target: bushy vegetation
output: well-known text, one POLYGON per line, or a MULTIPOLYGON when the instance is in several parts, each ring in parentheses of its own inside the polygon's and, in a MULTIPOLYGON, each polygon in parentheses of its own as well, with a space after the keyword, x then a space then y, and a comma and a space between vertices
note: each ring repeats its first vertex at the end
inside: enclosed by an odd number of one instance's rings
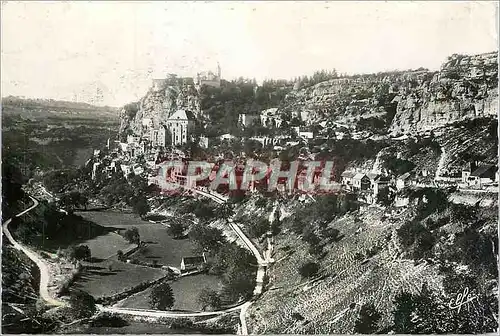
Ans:
POLYGON ((70 246, 68 249, 67 253, 67 257, 71 260, 84 260, 89 261, 91 258, 91 252, 90 248, 86 245, 80 245, 76 246, 70 246))
POLYGON ((168 282, 166 281, 154 286, 151 292, 150 297, 150 304, 152 309, 165 310, 170 310, 173 306, 175 301, 172 289, 168 282))
POLYGON ((195 224, 190 228, 189 236, 201 250, 206 251, 210 251, 215 253, 223 246, 226 241, 222 233, 222 231, 216 228, 212 228, 206 225, 202 224, 195 224))
POLYGON ((443 190, 428 188, 424 188, 412 191, 411 195, 417 199, 414 217, 402 225, 397 231, 399 241, 410 257, 416 260, 431 258, 438 259, 441 271, 447 275, 452 266, 457 264, 467 266, 471 273, 483 279, 497 278, 498 272, 497 267, 498 241, 495 230, 490 229, 494 227, 491 215, 474 206, 450 203, 447 199, 447 193, 443 190), (451 223, 455 228, 452 236, 445 227, 451 223))
POLYGON ((75 209, 82 208, 87 208, 88 202, 88 197, 84 195, 78 191, 73 191, 64 194, 60 197, 58 202, 59 206, 69 212, 73 212, 75 209))
POLYGON ((209 272, 213 274, 221 275, 223 280, 223 287, 222 294, 227 301, 234 302, 242 298, 249 299, 253 292, 255 285, 255 275, 257 262, 254 256, 248 251, 234 244, 224 244, 214 256, 210 266, 209 272))
POLYGON ((91 317, 97 310, 95 299, 87 293, 83 291, 76 290, 71 293, 70 298, 70 304, 76 317, 79 318, 91 317))
POLYGON ((133 103, 126 104, 123 108, 126 115, 129 119, 133 119, 136 115, 139 109, 139 104, 135 102, 131 102, 133 103))
POLYGON ((139 244, 140 242, 140 235, 137 227, 133 227, 131 228, 126 230, 123 234, 123 235, 130 243, 139 244))
POLYGON ((444 295, 433 292, 424 284, 419 294, 412 294, 407 292, 403 292, 397 295, 394 300, 394 309, 392 313, 394 324, 392 329, 395 333, 402 334, 418 334, 447 333, 451 331, 458 334, 462 333, 467 334, 484 333, 493 332, 498 328, 498 323, 495 315, 498 310, 498 302, 493 293, 489 295, 483 292, 479 291, 477 287, 472 287, 470 282, 465 286, 461 287, 457 292, 449 293, 444 295), (470 289, 468 299, 474 297, 474 299, 460 308, 450 308, 450 302, 455 302, 456 296, 462 293, 465 288, 470 289))
POLYGON ((354 332, 360 334, 373 334, 377 333, 378 329, 379 329, 378 324, 382 316, 380 312, 376 309, 373 303, 366 303, 362 305, 362 306, 359 312, 358 317, 355 323, 354 332))
POLYGON ((309 252, 315 256, 321 256, 323 253, 323 248, 324 244, 337 241, 342 238, 340 232, 336 229, 329 226, 329 223, 338 216, 342 216, 350 211, 356 210, 359 206, 355 194, 339 194, 321 195, 316 197, 316 202, 304 206, 296 210, 294 214, 284 221, 291 223, 291 229, 297 234, 301 235, 303 240, 308 243, 310 247, 309 252))
POLYGON ((398 176, 406 173, 412 171, 415 167, 415 165, 412 161, 400 158, 398 158, 394 156, 388 156, 390 157, 386 157, 383 163, 384 168, 390 171, 398 176))
POLYGON ((209 288, 205 288, 200 292, 198 300, 202 306, 202 311, 209 310, 216 310, 220 308, 222 304, 222 301, 219 294, 215 291, 209 288))
POLYGON ((417 259, 424 258, 428 258, 432 256, 432 249, 436 241, 434 235, 423 225, 419 222, 412 221, 408 221, 402 226, 397 230, 398 236, 402 245, 406 248, 410 248, 412 258, 417 259))
POLYGON ((187 226, 182 220, 171 220, 169 224, 168 230, 169 234, 175 238, 180 238, 184 237, 187 226))
POLYGON ((181 206, 180 211, 182 213, 191 213, 201 220, 204 221, 208 220, 214 217, 216 210, 217 205, 213 201, 201 200, 189 200, 181 206))
POLYGON ((319 270, 319 266, 317 263, 313 262, 308 262, 299 267, 298 271, 300 275, 304 278, 312 278, 316 276, 318 274, 319 270))

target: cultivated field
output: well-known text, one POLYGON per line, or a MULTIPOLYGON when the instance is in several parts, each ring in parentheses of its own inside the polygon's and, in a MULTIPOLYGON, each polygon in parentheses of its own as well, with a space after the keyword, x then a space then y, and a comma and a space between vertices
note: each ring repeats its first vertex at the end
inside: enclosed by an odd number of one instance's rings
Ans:
POLYGON ((166 275, 165 271, 158 269, 129 264, 113 260, 110 260, 99 263, 89 264, 86 269, 71 287, 76 288, 86 291, 97 299, 104 296, 108 296, 119 293, 138 285, 143 282, 156 280, 166 275))
POLYGON ((137 227, 142 241, 147 243, 146 247, 130 256, 130 258, 136 258, 142 261, 151 262, 156 259, 159 264, 180 267, 181 258, 184 256, 189 256, 193 254, 194 244, 186 239, 174 239, 168 234, 167 229, 164 225, 147 222, 132 214, 113 212, 86 212, 80 214, 85 218, 103 226, 112 227, 123 230, 133 227, 137 227))
POLYGON ((105 260, 117 254, 115 253, 119 250, 125 251, 135 246, 134 244, 131 244, 127 241, 120 235, 113 232, 111 232, 106 234, 86 241, 82 243, 88 246, 91 250, 92 258, 96 260, 102 259, 105 260))
MULTIPOLYGON (((184 277, 170 283, 174 294, 175 301, 173 309, 177 310, 200 311, 202 308, 198 301, 199 294, 203 288, 209 288, 218 291, 221 287, 221 283, 218 277, 212 275, 202 274, 184 277)), ((117 305, 121 307, 132 308, 139 308, 150 309, 149 298, 151 288, 125 299, 117 305)))

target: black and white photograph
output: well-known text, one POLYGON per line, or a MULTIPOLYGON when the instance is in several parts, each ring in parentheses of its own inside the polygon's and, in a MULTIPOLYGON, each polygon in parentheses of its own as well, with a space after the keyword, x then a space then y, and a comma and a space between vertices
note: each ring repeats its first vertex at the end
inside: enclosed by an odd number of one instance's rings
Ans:
POLYGON ((217 334, 221 335, 292 334, 495 334, 499 333, 498 115, 499 111, 498 58, 499 5, 497 1, 1 1, 1 279, 1 334, 217 334))

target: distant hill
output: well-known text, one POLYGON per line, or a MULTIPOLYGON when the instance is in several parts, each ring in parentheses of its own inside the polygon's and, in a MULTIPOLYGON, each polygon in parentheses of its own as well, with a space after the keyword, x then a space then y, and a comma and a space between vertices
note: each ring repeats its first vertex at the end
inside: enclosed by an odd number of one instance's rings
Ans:
POLYGON ((107 106, 97 106, 82 102, 74 102, 49 99, 23 98, 14 96, 2 97, 2 112, 14 114, 26 114, 32 116, 51 115, 51 114, 55 116, 63 114, 67 116, 82 117, 94 118, 103 116, 113 118, 118 118, 118 108, 107 106))

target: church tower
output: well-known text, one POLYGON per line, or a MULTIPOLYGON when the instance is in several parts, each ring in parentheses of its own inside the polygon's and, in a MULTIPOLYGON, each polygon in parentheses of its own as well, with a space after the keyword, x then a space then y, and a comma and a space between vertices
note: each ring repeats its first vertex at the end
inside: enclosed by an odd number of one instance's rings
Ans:
POLYGON ((217 62, 217 75, 219 80, 221 80, 221 68, 219 62, 217 62))

